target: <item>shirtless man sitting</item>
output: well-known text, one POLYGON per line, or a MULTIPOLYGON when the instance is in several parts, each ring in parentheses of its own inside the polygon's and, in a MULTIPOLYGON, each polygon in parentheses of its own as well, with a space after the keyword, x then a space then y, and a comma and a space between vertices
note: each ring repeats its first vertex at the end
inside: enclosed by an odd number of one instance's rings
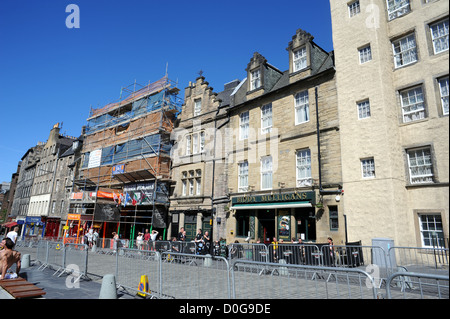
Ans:
POLYGON ((0 269, 1 273, 0 280, 5 279, 11 278, 15 278, 19 274, 21 267, 21 253, 12 249, 14 246, 14 242, 9 238, 4 238, 0 243, 0 248, 3 248, 0 251, 0 269), (12 276, 8 272, 9 268, 16 263, 16 273, 12 276))

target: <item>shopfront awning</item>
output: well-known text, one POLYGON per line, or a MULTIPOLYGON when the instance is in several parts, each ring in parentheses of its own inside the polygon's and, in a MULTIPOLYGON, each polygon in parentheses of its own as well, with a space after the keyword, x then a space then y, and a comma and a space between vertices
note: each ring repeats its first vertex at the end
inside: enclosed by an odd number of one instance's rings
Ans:
POLYGON ((252 209, 266 209, 287 208, 309 207, 312 207, 311 203, 307 201, 299 201, 295 202, 290 202, 268 203, 263 203, 241 204, 235 204, 230 208, 235 210, 252 209))
POLYGON ((16 222, 9 222, 2 224, 2 226, 8 228, 18 225, 16 222))

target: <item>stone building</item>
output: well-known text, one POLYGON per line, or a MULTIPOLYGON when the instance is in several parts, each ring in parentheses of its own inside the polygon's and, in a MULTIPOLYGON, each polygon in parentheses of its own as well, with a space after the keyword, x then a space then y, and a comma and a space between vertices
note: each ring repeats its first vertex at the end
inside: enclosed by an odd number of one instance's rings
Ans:
POLYGON ((24 235, 40 235, 46 237, 57 237, 59 233, 61 218, 64 213, 64 205, 57 199, 57 195, 61 189, 65 191, 64 185, 70 178, 70 171, 67 166, 68 162, 60 156, 71 147, 75 138, 66 136, 60 134, 60 124, 55 124, 50 132, 48 140, 44 143, 40 143, 40 153, 38 159, 35 164, 32 188, 28 190, 30 193, 30 198, 25 221, 24 235))
POLYGON ((229 195, 230 199, 227 223, 227 242, 244 241, 256 242, 257 238, 269 244, 275 236, 278 240, 291 241, 291 237, 300 238, 304 241, 325 242, 329 236, 341 244, 345 239, 344 221, 339 197, 342 185, 339 127, 333 53, 325 51, 314 42, 311 34, 299 29, 288 44, 286 57, 289 61, 289 70, 281 71, 272 65, 259 53, 255 53, 246 67, 247 76, 231 95, 230 118, 230 137, 226 139, 233 145, 227 147, 229 195))
POLYGON ((227 171, 225 155, 223 151, 225 132, 229 120, 227 112, 230 100, 230 95, 240 82, 236 80, 225 84, 223 92, 215 93, 203 76, 200 76, 185 89, 185 98, 173 137, 176 142, 173 152, 172 178, 174 182, 172 186, 170 211, 172 218, 171 231, 172 237, 176 237, 180 228, 185 227, 187 240, 193 239, 198 228, 209 232, 214 240, 225 237, 225 209, 228 203, 227 190, 227 171))
MULTIPOLYGON (((41 142, 37 145, 28 149, 22 157, 20 162, 19 175, 17 179, 16 189, 14 195, 10 214, 11 218, 15 219, 18 224, 25 224, 30 204, 30 197, 32 196, 34 177, 35 179, 36 166, 39 161, 40 156, 43 146, 41 142)), ((23 233, 24 227, 22 227, 21 234, 24 235, 23 233)), ((36 228, 32 230, 38 230, 36 228)), ((39 222, 40 224, 40 217, 39 222)))
POLYGON ((449 204, 449 120, 448 116, 449 68, 449 1, 404 0, 400 1, 368 0, 330 0, 336 68, 336 79, 342 158, 342 176, 345 193, 342 202, 347 219, 349 240, 362 240, 363 245, 371 245, 374 238, 388 238, 394 240, 396 246, 432 247, 433 243, 443 245, 448 242, 449 204))

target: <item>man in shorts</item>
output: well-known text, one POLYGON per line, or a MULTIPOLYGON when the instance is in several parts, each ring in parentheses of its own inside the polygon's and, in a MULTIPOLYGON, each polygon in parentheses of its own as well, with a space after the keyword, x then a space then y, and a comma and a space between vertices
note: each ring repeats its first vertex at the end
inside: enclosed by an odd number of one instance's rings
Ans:
POLYGON ((21 253, 13 250, 14 242, 10 238, 6 237, 0 242, 0 246, 3 250, 0 250, 0 271, 1 273, 0 280, 5 279, 10 279, 17 278, 21 268, 21 253), (9 268, 16 264, 16 273, 12 272, 9 268))

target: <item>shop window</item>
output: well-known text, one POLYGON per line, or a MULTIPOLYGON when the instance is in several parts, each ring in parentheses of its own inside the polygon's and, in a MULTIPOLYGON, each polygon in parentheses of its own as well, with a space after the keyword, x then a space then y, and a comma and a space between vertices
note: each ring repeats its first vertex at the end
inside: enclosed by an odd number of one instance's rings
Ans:
POLYGON ((236 213, 236 236, 247 236, 250 229, 250 217, 248 213, 243 213, 240 212, 236 213))

